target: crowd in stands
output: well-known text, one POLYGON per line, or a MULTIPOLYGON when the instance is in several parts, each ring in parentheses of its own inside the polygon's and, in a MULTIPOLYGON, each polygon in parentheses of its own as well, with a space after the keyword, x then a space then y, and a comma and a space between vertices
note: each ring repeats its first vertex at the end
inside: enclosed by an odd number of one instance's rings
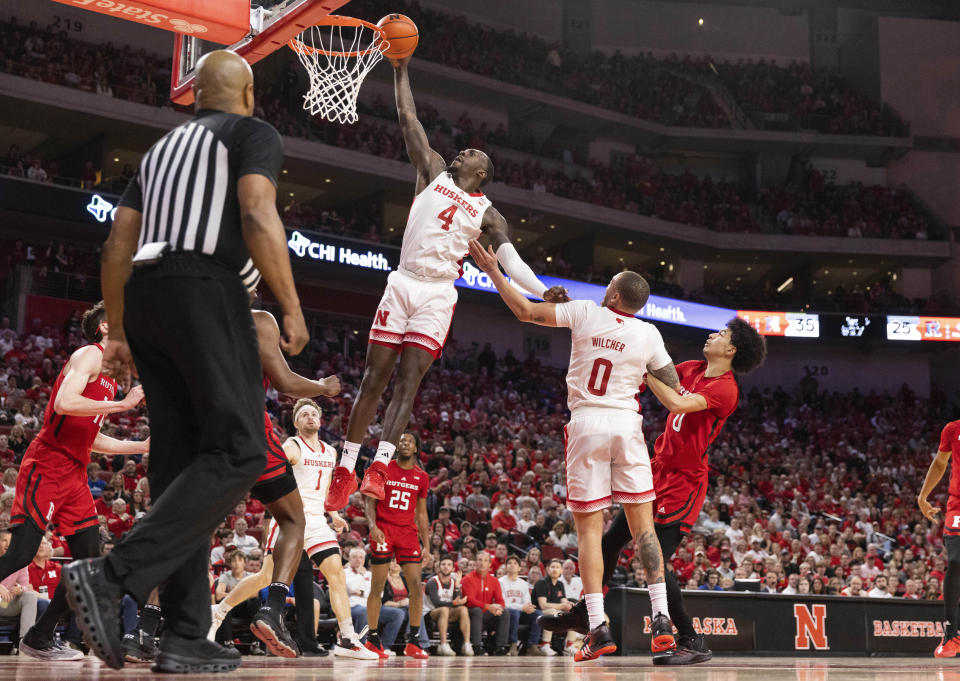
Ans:
MULTIPOLYGON (((924 399, 904 387, 896 395, 828 392, 809 377, 792 390, 750 390, 710 451, 711 485, 700 521, 669 562, 685 588, 731 590, 744 580, 760 580, 762 591, 937 599, 940 595, 945 560, 939 526, 924 519, 913 504, 943 424, 959 414, 938 389, 924 399)), ((410 426, 423 438, 420 463, 432 480, 427 506, 432 525, 431 556, 424 564, 426 580, 437 571, 442 556, 451 555, 457 575, 466 576, 475 570, 480 550, 492 555, 491 574, 503 578, 510 554, 519 558, 513 582, 521 578, 536 598, 538 582, 574 577, 578 544, 565 503, 562 430, 566 420, 564 372, 541 364, 536 356, 496 355, 488 344, 481 352, 460 352, 455 339, 421 385, 410 426), (550 558, 570 562, 551 571, 550 558)), ((17 464, 42 419, 53 381, 69 354, 82 343, 78 314, 59 327, 34 325, 26 332, 17 333, 6 318, 0 320, 0 460, 4 469, 0 529, 8 524, 17 464)), ((150 506, 146 454, 141 460, 95 456, 87 472, 101 520, 102 540, 108 545, 123 535, 150 506)), ((363 350, 344 356, 341 343, 315 340, 293 362, 294 369, 307 375, 339 375, 344 389, 338 398, 321 398, 325 424, 320 436, 335 445, 344 430, 363 371, 363 350)), ((213 572, 231 571, 234 551, 258 561, 266 509, 248 497, 224 522, 211 554, 213 572)), ((104 428, 115 438, 145 439, 150 433, 144 406, 108 416, 104 428)), ((341 537, 345 558, 351 548, 366 549, 366 527, 360 497, 355 495, 344 513, 352 528, 341 537)), ((632 546, 623 553, 611 584, 643 585, 643 574, 632 546)), ((646 438, 651 442, 663 428, 665 413, 647 391, 641 394, 646 438)), ((266 398, 279 432, 289 432, 292 401, 270 389, 266 398)), ((61 537, 51 536, 53 556, 69 555, 61 537)), ((374 439, 380 434, 374 424, 367 435, 374 439)))
MULTIPOLYGON (((502 124, 492 130, 484 123, 475 124, 465 112, 453 123, 444 120, 430 104, 421 102, 420 116, 434 147, 446 158, 467 145, 488 150, 496 164, 498 181, 531 190, 719 231, 746 232, 773 231, 790 234, 919 239, 943 237, 930 228, 907 192, 897 188, 807 182, 801 189, 765 188, 757 191, 747 182, 660 172, 649 159, 637 156, 617 158, 608 163, 576 157, 580 166, 544 162, 541 158, 563 158, 564 150, 548 141, 538 146, 529 135, 510 135, 502 124), (497 152, 504 146, 538 155, 524 160, 497 152)), ((37 27, 0 22, 0 69, 23 76, 154 105, 164 104, 169 61, 113 43, 90 45, 37 27)), ((607 57, 595 53, 584 60, 559 57, 561 66, 554 68, 567 89, 561 93, 660 121, 667 115, 660 109, 687 111, 713 123, 680 119, 666 122, 688 125, 717 125, 719 116, 703 103, 713 99, 686 94, 676 70, 701 75, 709 71, 709 59, 673 58, 660 63, 651 56, 607 57), (651 93, 651 104, 638 94, 651 93)), ((361 104, 362 120, 349 127, 304 116, 294 57, 288 56, 284 77, 275 79, 259 93, 258 113, 288 136, 307 137, 391 159, 404 160, 407 154, 391 107, 381 100, 361 104)), ((522 67, 525 58, 551 64, 547 56, 558 51, 535 38, 490 32, 490 40, 479 42, 480 49, 489 49, 496 59, 479 59, 469 50, 455 48, 469 34, 443 14, 421 9, 422 30, 438 30, 417 54, 430 59, 435 49, 455 59, 464 54, 464 68, 504 69, 519 69, 520 74, 534 74, 536 69, 522 67), (497 40, 518 41, 529 47, 509 57, 497 40)), ((76 161, 72 170, 12 147, 0 164, 7 173, 44 181, 67 176, 86 187, 108 183, 116 192, 132 174, 132 167, 124 168, 119 176, 104 179, 92 160, 76 161)), ((866 99, 841 84, 842 80, 793 66, 788 72, 808 98, 829 100, 828 110, 847 126, 878 118, 866 99)), ((778 95, 774 66, 763 61, 725 70, 728 75, 743 72, 744 89, 756 99, 770 81, 770 103, 793 98, 778 95)), ((373 1, 369 12, 380 11, 373 1)), ((478 45, 471 32, 470 45, 478 45)))
POLYGON ((816 130, 823 133, 854 135, 905 135, 905 125, 894 117, 885 122, 881 108, 872 100, 856 90, 845 78, 826 69, 813 67, 806 63, 791 62, 787 67, 778 65, 775 61, 761 58, 720 63, 715 65, 722 79, 744 110, 761 114, 761 123, 778 124, 816 130), (777 119, 782 114, 790 115, 788 120, 777 119))

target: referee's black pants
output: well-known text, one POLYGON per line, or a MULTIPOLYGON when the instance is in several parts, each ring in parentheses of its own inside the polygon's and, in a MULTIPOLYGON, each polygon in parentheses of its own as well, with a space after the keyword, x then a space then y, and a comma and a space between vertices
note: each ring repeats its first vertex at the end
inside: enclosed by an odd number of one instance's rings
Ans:
POLYGON ((237 274, 210 258, 191 254, 172 254, 154 266, 134 270, 125 290, 125 331, 144 390, 150 417, 151 443, 148 476, 154 506, 117 545, 107 559, 128 592, 144 604, 153 588, 161 584, 160 601, 167 628, 184 637, 205 637, 211 623, 208 573, 210 536, 264 470, 266 445, 263 424, 264 396, 257 342, 247 293, 237 274))

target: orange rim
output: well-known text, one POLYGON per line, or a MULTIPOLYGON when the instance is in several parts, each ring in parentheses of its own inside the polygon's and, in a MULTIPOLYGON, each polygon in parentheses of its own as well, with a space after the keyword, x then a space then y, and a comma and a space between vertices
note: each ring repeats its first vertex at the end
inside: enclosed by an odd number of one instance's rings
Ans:
POLYGON ((347 52, 321 49, 307 45, 298 38, 294 38, 288 41, 288 46, 295 52, 309 55, 322 54, 327 56, 344 57, 354 57, 365 56, 375 51, 382 51, 389 47, 389 42, 384 39, 382 29, 370 22, 352 17, 337 15, 328 15, 315 23, 316 27, 329 26, 335 26, 361 28, 368 28, 377 36, 374 40, 372 46, 365 50, 347 52))

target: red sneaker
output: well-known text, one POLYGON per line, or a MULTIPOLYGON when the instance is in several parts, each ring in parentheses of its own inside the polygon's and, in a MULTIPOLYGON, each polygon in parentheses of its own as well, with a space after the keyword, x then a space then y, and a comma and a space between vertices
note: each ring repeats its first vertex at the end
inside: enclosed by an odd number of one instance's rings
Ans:
POLYGON ((960 636, 956 636, 948 639, 946 633, 941 642, 936 649, 933 655, 938 658, 951 658, 956 656, 960 651, 960 636))
POLYGON ((335 470, 325 501, 325 512, 339 511, 349 504, 349 497, 358 489, 357 480, 355 473, 342 466, 338 466, 335 470))
POLYGON ((428 659, 430 655, 416 644, 410 643, 406 643, 404 650, 404 656, 419 659, 428 659))
POLYGON ((369 497, 379 500, 383 500, 385 495, 385 477, 386 465, 380 461, 375 461, 366 471, 360 488, 360 492, 369 497))
POLYGON ((382 659, 387 659, 389 656, 382 647, 375 644, 368 640, 368 641, 364 643, 365 648, 375 653, 382 659))

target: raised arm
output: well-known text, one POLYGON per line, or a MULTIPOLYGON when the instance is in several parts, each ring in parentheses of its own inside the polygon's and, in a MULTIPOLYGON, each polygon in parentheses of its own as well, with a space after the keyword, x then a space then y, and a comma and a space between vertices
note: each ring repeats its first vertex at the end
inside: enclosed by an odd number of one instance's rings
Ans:
POLYGON ((509 226, 505 219, 496 209, 491 206, 485 211, 481 225, 481 229, 488 238, 498 261, 513 281, 532 295, 540 297, 549 302, 553 303, 570 301, 566 289, 560 286, 554 287, 548 290, 531 269, 522 259, 514 246, 510 241, 508 236, 509 226))
POLYGON ((656 371, 647 371, 646 384, 662 404, 672 413, 687 413, 705 410, 708 406, 706 399, 702 396, 696 393, 685 395, 680 395, 675 388, 669 386, 661 379, 664 375, 672 379, 676 379, 677 375, 674 365, 672 363, 656 371))
POLYGON ((408 155, 413 166, 417 169, 418 177, 416 190, 418 194, 422 189, 445 168, 446 164, 441 156, 431 148, 425 131, 418 119, 409 79, 408 68, 409 57, 392 63, 395 69, 395 94, 399 121, 408 155))
POLYGON ((320 395, 332 397, 340 393, 340 382, 338 376, 332 376, 319 380, 312 380, 295 373, 289 367, 279 348, 280 334, 278 324, 271 313, 255 309, 252 313, 256 329, 261 363, 264 371, 277 391, 294 398, 316 397, 320 395))
POLYGON ((143 398, 143 389, 139 385, 130 390, 122 401, 96 401, 81 395, 89 382, 95 379, 101 371, 100 351, 93 346, 89 346, 77 352, 70 361, 54 403, 54 410, 57 414, 73 416, 92 416, 122 412, 136 407, 143 398))
POLYGON ((533 323, 545 326, 557 326, 556 315, 556 303, 533 302, 528 299, 506 279, 500 271, 492 245, 486 251, 477 240, 472 240, 469 245, 470 254, 479 268, 489 276, 506 304, 520 321, 533 323))

